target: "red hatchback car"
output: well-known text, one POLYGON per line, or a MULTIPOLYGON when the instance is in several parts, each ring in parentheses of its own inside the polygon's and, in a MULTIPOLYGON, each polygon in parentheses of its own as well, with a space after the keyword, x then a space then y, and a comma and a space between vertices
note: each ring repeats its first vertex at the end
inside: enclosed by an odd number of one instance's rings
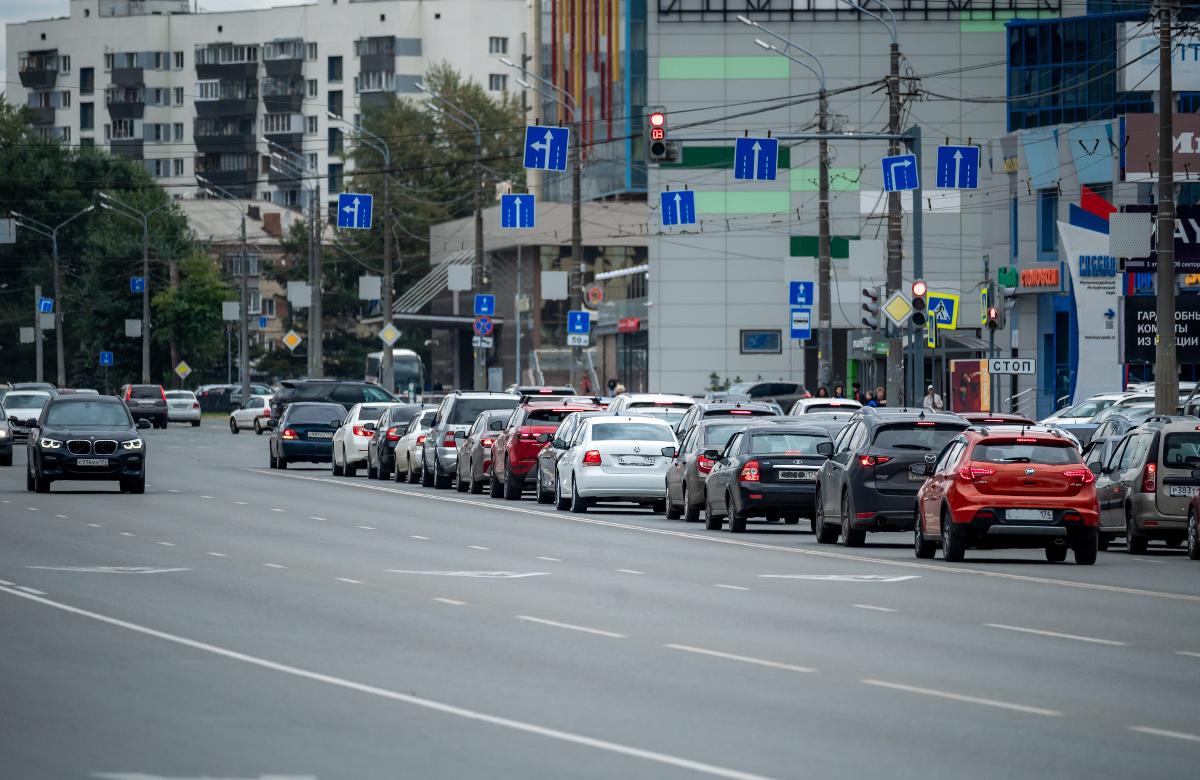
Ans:
POLYGON ((1070 549, 1077 565, 1094 565, 1097 554, 1099 511, 1093 473, 1087 469, 1072 441, 1056 432, 1028 431, 1020 428, 983 427, 966 430, 950 442, 934 462, 912 465, 911 473, 928 477, 917 495, 914 547, 917 558, 932 558, 939 545, 946 561, 962 561, 967 548, 1043 548, 1049 562, 1063 562, 1070 549))
POLYGON ((538 438, 544 434, 553 435, 562 421, 570 414, 583 411, 600 411, 604 409, 602 405, 585 401, 565 400, 542 402, 532 400, 515 409, 506 426, 496 437, 492 445, 490 492, 491 497, 503 497, 508 500, 516 500, 520 498, 531 471, 536 470, 538 455, 545 443, 538 438))

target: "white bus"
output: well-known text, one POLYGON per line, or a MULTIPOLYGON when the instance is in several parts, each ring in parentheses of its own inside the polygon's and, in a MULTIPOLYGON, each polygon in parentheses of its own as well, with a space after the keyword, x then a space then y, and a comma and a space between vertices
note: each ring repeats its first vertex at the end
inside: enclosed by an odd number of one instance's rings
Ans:
MULTIPOLYGON (((413 396, 423 393, 425 376, 424 365, 417 353, 407 349, 393 349, 393 366, 394 386, 396 394, 413 396)), ((378 351, 367 354, 365 380, 373 382, 381 383, 381 363, 384 352, 378 351)))

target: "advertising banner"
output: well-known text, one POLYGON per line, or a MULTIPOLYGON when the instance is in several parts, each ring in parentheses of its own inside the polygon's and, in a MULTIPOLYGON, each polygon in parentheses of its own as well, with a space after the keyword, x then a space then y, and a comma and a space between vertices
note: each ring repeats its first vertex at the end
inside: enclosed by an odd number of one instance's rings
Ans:
MULTIPOLYGON (((1200 273, 1200 206, 1190 205, 1178 205, 1177 209, 1174 246, 1175 250, 1175 269, 1177 273, 1200 273)), ((1154 272, 1157 268, 1157 233, 1156 229, 1157 207, 1152 205, 1129 205, 1122 208, 1126 213, 1141 213, 1148 212, 1151 216, 1151 239, 1153 250, 1148 258, 1126 259, 1125 270, 1131 272, 1154 272)))
POLYGON ((951 383, 947 397, 950 411, 957 413, 968 412, 990 412, 991 389, 990 385, 991 379, 988 369, 988 360, 950 360, 950 379, 951 383))
POLYGON ((1116 266, 1108 254, 1109 238, 1107 234, 1059 221, 1058 226, 1076 305, 1077 341, 1070 370, 1071 404, 1076 403, 1097 393, 1106 392, 1121 386, 1122 374, 1119 358, 1119 344, 1115 319, 1119 304, 1116 266))
MULTIPOLYGON (((1158 333, 1156 308, 1157 296, 1130 296, 1125 299, 1124 316, 1124 361, 1131 363, 1154 363, 1156 359, 1156 348, 1155 341, 1158 333)), ((1191 363, 1200 363, 1200 297, 1180 296, 1176 300, 1176 313, 1175 330, 1177 350, 1177 360, 1180 364, 1191 363)))

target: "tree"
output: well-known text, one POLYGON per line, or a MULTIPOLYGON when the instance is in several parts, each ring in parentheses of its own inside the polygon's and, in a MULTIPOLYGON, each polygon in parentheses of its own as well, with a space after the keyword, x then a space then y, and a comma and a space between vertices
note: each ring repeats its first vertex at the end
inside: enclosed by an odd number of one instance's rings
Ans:
MULTIPOLYGON (((182 356, 199 374, 206 369, 219 369, 224 360, 226 348, 225 323, 222 319, 222 302, 236 298, 236 292, 221 276, 215 263, 203 253, 194 253, 180 263, 180 282, 177 289, 166 289, 154 296, 153 303, 156 324, 155 339, 160 344, 168 343, 172 330, 178 335, 182 356)), ((219 376, 223 373, 218 370, 211 372, 219 376)))

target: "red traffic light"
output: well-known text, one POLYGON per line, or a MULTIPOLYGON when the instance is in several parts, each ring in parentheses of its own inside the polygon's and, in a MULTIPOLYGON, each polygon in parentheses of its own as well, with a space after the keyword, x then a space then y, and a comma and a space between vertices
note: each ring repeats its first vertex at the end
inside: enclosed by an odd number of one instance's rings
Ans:
POLYGON ((912 285, 912 295, 915 297, 924 297, 927 293, 927 284, 922 280, 915 280, 912 285))
POLYGON ((654 128, 660 128, 665 127, 666 117, 664 112, 658 111, 650 113, 649 120, 650 126, 654 128))

